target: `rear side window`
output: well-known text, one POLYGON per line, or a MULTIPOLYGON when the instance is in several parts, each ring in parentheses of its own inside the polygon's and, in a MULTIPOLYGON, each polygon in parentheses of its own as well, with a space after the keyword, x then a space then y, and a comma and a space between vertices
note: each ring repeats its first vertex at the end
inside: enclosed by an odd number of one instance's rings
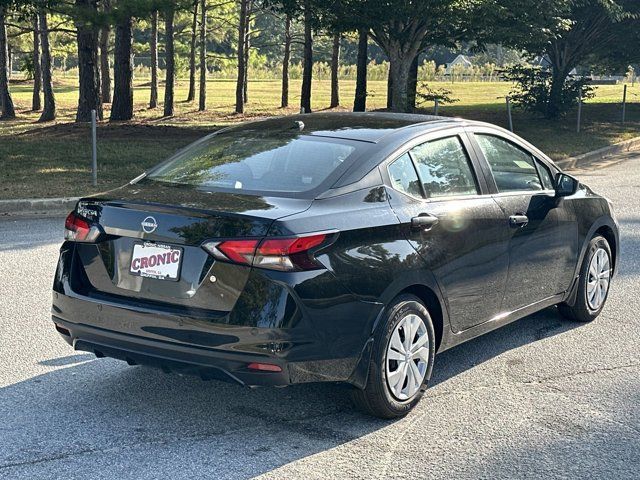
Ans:
POLYGON ((409 155, 406 153, 389 165, 388 170, 391 180, 393 188, 397 190, 416 197, 422 197, 419 181, 416 171, 409 155))
POLYGON ((424 186, 428 198, 464 195, 473 195, 478 193, 477 185, 468 156, 458 136, 430 141, 413 148, 410 153, 416 164, 419 176, 424 186))
POLYGON ((475 134, 476 139, 486 159, 490 166, 499 192, 542 190, 542 185, 532 155, 504 139, 491 135, 475 134))
POLYGON ((288 133, 271 133, 242 131, 217 134, 207 138, 182 151, 169 161, 150 172, 148 178, 153 181, 190 185, 207 188, 212 187, 242 191, 275 192, 294 193, 310 191, 319 186, 335 172, 344 170, 357 149, 357 143, 330 138, 321 138, 288 133))

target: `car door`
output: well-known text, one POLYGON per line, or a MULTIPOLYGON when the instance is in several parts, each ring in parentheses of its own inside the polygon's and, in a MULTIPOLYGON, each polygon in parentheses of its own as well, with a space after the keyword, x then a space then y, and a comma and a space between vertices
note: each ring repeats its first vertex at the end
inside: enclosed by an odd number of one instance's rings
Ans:
POLYGON ((443 137, 429 138, 416 142, 382 167, 383 173, 392 187, 389 197, 390 204, 400 221, 403 233, 424 260, 426 268, 433 273, 445 298, 452 328, 458 332, 492 319, 499 314, 507 276, 508 260, 508 233, 505 229, 506 217, 491 196, 486 194, 487 187, 484 178, 475 167, 465 133, 461 130, 443 137))
POLYGON ((479 130, 474 131, 473 138, 481 161, 485 162, 490 172, 487 181, 494 194, 493 198, 509 219, 509 272, 502 307, 503 312, 510 312, 530 305, 564 291, 568 288, 573 267, 567 268, 572 262, 573 243, 567 228, 562 228, 560 220, 565 227, 573 216, 556 197, 553 187, 553 173, 547 165, 522 146, 496 132, 479 130))

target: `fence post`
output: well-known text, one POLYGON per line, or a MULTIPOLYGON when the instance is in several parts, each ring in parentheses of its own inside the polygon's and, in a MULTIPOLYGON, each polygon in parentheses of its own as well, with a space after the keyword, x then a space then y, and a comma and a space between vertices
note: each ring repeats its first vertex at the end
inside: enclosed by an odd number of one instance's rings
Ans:
POLYGON ((439 98, 437 97, 435 97, 434 102, 434 115, 437 116, 438 116, 439 108, 439 98))
POLYGON ((96 114, 96 110, 91 110, 92 135, 92 184, 94 187, 97 186, 97 139, 96 114))
POLYGON ((580 91, 578 98, 578 104, 577 121, 576 132, 580 134, 581 126, 582 106, 582 94, 580 91))
POLYGON ((513 126, 512 116, 511 107, 511 101, 510 96, 506 96, 506 101, 508 120, 509 129, 512 133, 514 131, 513 126))
POLYGON ((622 124, 624 124, 626 119, 626 109, 627 89, 627 84, 624 84, 623 94, 622 109, 622 124))

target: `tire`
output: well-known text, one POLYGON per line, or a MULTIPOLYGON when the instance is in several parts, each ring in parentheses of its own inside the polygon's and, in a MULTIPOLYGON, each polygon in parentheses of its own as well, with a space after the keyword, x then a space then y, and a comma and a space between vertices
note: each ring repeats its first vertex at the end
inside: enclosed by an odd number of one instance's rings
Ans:
POLYGON ((613 266, 611 250, 609 244, 605 238, 599 235, 595 235, 591 240, 588 246, 581 266, 577 289, 574 303, 571 305, 564 302, 558 305, 559 312, 566 318, 573 321, 584 322, 591 322, 600 314, 606 302, 610 288, 611 278, 611 271, 613 266), (590 269, 592 262, 596 262, 596 270, 599 270, 597 266, 602 264, 602 260, 598 263, 598 258, 594 259, 595 255, 600 255, 601 259, 606 257, 607 264, 603 268, 609 271, 607 276, 606 289, 603 297, 599 286, 605 283, 599 280, 596 282, 599 296, 597 302, 593 301, 594 296, 591 295, 594 289, 589 290, 589 285, 592 284, 595 277, 590 269))
POLYGON ((430 377, 435 355, 435 335, 431 318, 423 303, 416 296, 404 294, 397 297, 388 305, 385 315, 375 333, 372 355, 366 384, 364 389, 353 389, 353 400, 357 407, 366 413, 380 418, 389 419, 402 417, 408 414, 420 400, 427 386, 427 381, 430 377), (398 352, 406 352, 407 343, 413 347, 414 355, 410 357, 398 352), (415 332, 410 343, 407 338, 404 334, 408 329, 415 332), (403 357, 402 360, 388 359, 388 356, 403 357), (395 381, 395 387, 390 386, 395 381), (418 374, 422 374, 421 381, 418 374))

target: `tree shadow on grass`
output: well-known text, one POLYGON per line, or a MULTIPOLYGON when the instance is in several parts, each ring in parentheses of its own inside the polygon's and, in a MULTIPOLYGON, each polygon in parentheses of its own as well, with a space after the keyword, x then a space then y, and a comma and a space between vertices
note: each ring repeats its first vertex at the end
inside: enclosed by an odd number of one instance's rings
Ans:
MULTIPOLYGON (((183 138, 196 139, 214 131, 210 128, 188 128, 176 126, 160 125, 155 125, 151 123, 137 122, 119 122, 115 123, 99 123, 98 132, 99 141, 105 139, 161 139, 165 140, 183 138)), ((85 123, 59 123, 39 128, 28 130, 16 136, 25 138, 32 137, 40 140, 46 138, 63 138, 68 139, 78 137, 86 139, 90 126, 85 123)))

